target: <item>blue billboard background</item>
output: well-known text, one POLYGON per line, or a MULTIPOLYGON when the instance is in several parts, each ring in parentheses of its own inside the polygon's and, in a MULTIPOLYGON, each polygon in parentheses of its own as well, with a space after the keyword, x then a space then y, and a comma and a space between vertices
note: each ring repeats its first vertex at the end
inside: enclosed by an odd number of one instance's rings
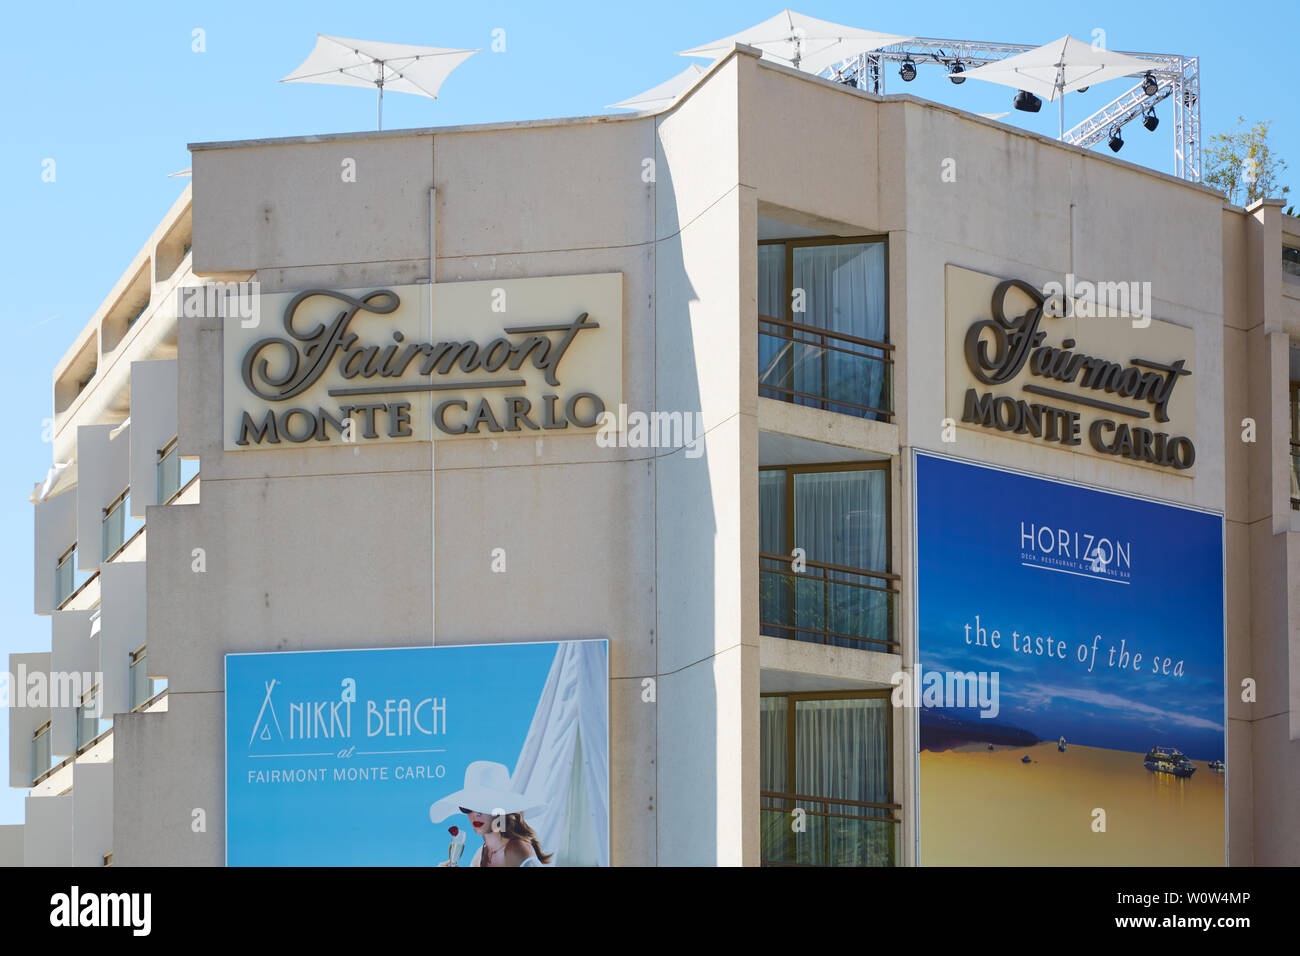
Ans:
MULTIPOLYGON (((1195 761, 1224 760, 1222 519, 1216 515, 918 453, 916 465, 919 660, 924 671, 1000 672, 999 711, 993 719, 950 708, 943 713, 984 729, 996 724, 1051 742, 1064 735, 1072 744, 1142 753, 1157 744, 1177 747, 1195 761), (967 643, 967 625, 974 629, 977 615, 981 629, 1000 633, 1001 649, 967 643), (1056 652, 1065 647, 1065 659, 1038 652, 1038 638, 1051 638, 1056 652), (1026 634, 1035 653, 1022 653, 1026 634)), ((922 730, 943 719, 935 709, 921 709, 922 730)))
MULTIPOLYGON (((460 789, 471 761, 491 761, 515 768, 561 644, 541 643, 226 655, 227 865, 388 865, 431 866, 447 859, 450 824, 468 830, 466 818, 459 814, 435 826, 430 819, 430 804, 460 789), (350 707, 343 704, 351 681, 356 696, 350 707)), ((471 831, 461 865, 468 865, 478 842, 471 831)), ((571 642, 598 646, 600 670, 605 670, 605 642, 571 642)), ((607 699, 595 711, 603 722, 607 699)), ((592 744, 607 749, 607 738, 592 744)))

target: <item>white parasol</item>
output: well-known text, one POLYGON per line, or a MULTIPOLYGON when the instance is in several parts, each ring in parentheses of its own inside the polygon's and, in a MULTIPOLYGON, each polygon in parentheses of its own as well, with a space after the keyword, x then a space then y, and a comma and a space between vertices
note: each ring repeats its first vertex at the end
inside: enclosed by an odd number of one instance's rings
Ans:
POLYGON ((1063 136, 1063 94, 1099 83, 1129 75, 1145 73, 1153 67, 1148 61, 1096 47, 1067 35, 1040 47, 966 71, 964 76, 1027 91, 1051 101, 1060 101, 1060 132, 1063 136))
POLYGON ((452 70, 477 51, 358 40, 318 34, 316 46, 306 60, 293 72, 279 81, 363 87, 375 87, 378 91, 377 123, 382 130, 382 102, 385 89, 436 98, 440 87, 452 70))
POLYGON ((731 36, 681 52, 677 55, 716 59, 728 52, 736 42, 759 48, 765 57, 810 73, 818 73, 843 60, 914 38, 849 27, 800 14, 787 9, 766 21, 731 36))

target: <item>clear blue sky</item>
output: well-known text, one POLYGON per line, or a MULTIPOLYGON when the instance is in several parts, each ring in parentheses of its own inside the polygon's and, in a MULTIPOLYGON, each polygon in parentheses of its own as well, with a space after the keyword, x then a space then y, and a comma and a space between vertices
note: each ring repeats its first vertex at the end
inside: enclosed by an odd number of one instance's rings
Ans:
MULTIPOLYGON (((275 82, 307 57, 316 33, 483 50, 450 76, 438 101, 396 94, 385 97, 385 127, 394 128, 584 115, 653 86, 686 66, 673 52, 741 30, 780 11, 777 2, 469 4, 397 2, 378 4, 316 0, 310 3, 17 4, 7 12, 9 48, 0 173, 0 208, 5 216, 0 258, 9 295, 9 342, 0 359, 10 441, 0 461, 0 511, 8 543, 0 554, 0 608, 5 654, 49 648, 50 619, 33 616, 31 487, 50 466, 51 448, 42 441, 42 420, 51 415, 51 370, 186 183, 166 175, 190 166, 187 142, 324 133, 374 128, 374 95, 366 90, 275 82), (41 182, 42 160, 56 160, 57 181, 41 182), (492 30, 505 30, 506 52, 491 53, 492 30), (193 29, 206 33, 206 53, 191 50, 193 29)), ((1101 27, 1109 48, 1200 55, 1204 136, 1229 127, 1238 114, 1275 121, 1274 144, 1292 163, 1290 180, 1300 189, 1300 138, 1289 66, 1300 23, 1300 6, 1292 0, 1267 0, 1239 10, 1192 0, 1176 8, 1111 0, 1081 4, 948 0, 908 6, 817 0, 795 7, 810 16, 901 34, 1042 43, 1068 33, 1086 41, 1101 27)), ((983 112, 1009 110, 1012 90, 971 81, 958 88, 925 71, 907 88, 891 74, 887 91, 907 91, 983 112)), ((1131 123, 1122 157, 1172 171, 1172 118, 1166 102, 1156 134, 1131 123)), ((1067 125, 1081 118, 1122 90, 1115 82, 1067 101, 1067 125)), ((21 821, 23 792, 0 787, 0 823, 21 821)), ((1047 104, 1041 113, 1007 118, 1054 136, 1056 111, 1047 104)), ((7 767, 7 718, 0 713, 0 763, 7 767)))

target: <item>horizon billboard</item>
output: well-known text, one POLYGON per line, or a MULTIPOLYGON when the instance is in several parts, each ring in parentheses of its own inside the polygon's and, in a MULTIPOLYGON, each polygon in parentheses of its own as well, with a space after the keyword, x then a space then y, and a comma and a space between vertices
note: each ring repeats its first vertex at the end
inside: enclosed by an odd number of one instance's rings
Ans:
POLYGON ((918 452, 915 457, 918 671, 913 675, 918 719, 920 861, 929 865, 1222 865, 1226 862, 1223 520, 1216 514, 918 452))

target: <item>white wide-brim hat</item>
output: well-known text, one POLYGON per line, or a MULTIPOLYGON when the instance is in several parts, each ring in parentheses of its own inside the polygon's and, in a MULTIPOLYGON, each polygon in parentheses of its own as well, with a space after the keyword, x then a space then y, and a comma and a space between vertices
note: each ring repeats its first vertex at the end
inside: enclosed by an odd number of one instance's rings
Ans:
POLYGON ((433 803, 429 812, 432 824, 440 823, 463 808, 486 814, 535 812, 545 807, 546 802, 533 795, 518 792, 512 785, 509 772, 505 765, 489 761, 474 761, 467 766, 463 788, 433 803))

